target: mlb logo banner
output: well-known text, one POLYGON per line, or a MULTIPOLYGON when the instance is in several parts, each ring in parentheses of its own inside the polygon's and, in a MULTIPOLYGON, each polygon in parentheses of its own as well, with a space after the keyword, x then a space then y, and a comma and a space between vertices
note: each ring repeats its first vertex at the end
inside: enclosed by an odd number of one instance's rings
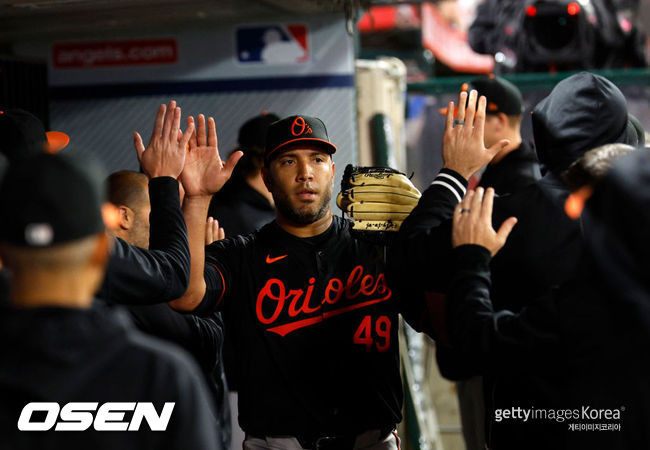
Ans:
POLYGON ((246 27, 241 27, 236 30, 237 58, 240 63, 251 64, 280 65, 301 64, 309 61, 310 55, 307 26, 303 24, 289 24, 285 25, 277 25, 246 27))

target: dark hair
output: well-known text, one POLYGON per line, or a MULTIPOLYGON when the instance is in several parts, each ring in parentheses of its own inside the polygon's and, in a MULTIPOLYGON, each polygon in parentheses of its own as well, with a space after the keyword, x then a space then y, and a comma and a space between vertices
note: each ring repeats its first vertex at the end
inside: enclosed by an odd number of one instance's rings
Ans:
POLYGON ((231 152, 231 154, 238 150, 242 151, 244 154, 235 167, 231 178, 234 179, 244 180, 252 176, 256 176, 264 165, 264 148, 256 145, 236 148, 231 152))
POLYGON ((613 143, 604 145, 588 151, 580 158, 570 165, 568 169, 562 173, 562 179, 572 192, 586 185, 594 186, 609 170, 614 164, 617 159, 637 149, 629 145, 620 143, 613 143))
POLYGON ((136 209, 146 201, 145 192, 146 194, 147 180, 146 175, 138 172, 126 170, 122 170, 113 173, 107 177, 106 182, 108 196, 108 200, 116 206, 126 206, 132 209, 136 209))

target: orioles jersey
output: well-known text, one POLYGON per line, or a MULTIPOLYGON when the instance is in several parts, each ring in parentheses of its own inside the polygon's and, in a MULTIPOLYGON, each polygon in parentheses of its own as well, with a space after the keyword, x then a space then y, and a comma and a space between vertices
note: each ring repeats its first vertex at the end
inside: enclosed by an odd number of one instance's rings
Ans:
POLYGON ((272 222, 253 234, 219 241, 206 248, 206 295, 197 312, 221 309, 234 332, 234 343, 241 376, 239 391, 240 424, 247 433, 254 435, 303 435, 307 433, 355 433, 371 429, 390 427, 401 420, 402 395, 398 348, 398 312, 393 291, 386 282, 384 248, 351 235, 351 222, 335 216, 329 229, 321 235, 311 238, 299 238, 288 233, 272 222))

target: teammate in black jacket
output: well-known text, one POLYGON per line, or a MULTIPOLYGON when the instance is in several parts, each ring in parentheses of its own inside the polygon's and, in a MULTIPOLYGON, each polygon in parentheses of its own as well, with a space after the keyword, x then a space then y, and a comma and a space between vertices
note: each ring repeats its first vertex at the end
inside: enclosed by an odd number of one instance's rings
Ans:
MULTIPOLYGON (((397 439, 390 433, 401 418, 402 397, 397 342, 398 312, 407 312, 417 327, 420 317, 409 314, 421 308, 418 300, 397 299, 386 279, 384 248, 351 234, 351 222, 332 216, 329 204, 333 189, 334 165, 330 156, 336 149, 329 141, 323 122, 316 118, 293 116, 274 123, 268 133, 264 178, 277 206, 276 220, 252 235, 223 240, 204 249, 202 239, 205 216, 211 194, 220 188, 232 167, 234 159, 222 166, 217 154, 215 124, 210 120, 207 140, 200 117, 197 140, 190 150, 182 179, 186 192, 184 211, 189 231, 192 254, 192 279, 186 296, 172 305, 203 314, 222 307, 226 320, 237 325, 240 372, 240 423, 248 435, 244 448, 312 448, 329 444, 336 448, 397 448, 397 439), (204 250, 208 264, 204 267, 204 250), (213 157, 201 157, 202 152, 213 157)), ((482 136, 453 127, 449 114, 445 150, 448 169, 436 180, 440 215, 449 217, 456 202, 464 195, 466 184, 450 181, 462 177, 453 171, 472 174, 497 152, 496 148, 471 155, 455 150, 469 140, 483 148, 482 136)), ((481 129, 485 116, 485 101, 483 97, 477 123, 481 129)), ((474 91, 467 118, 473 120, 477 95, 474 91)))
POLYGON ((521 427, 524 423, 535 432, 518 441, 529 449, 638 449, 650 446, 650 434, 648 430, 650 391, 650 300, 647 278, 648 254, 647 217, 644 213, 650 203, 648 184, 649 153, 640 150, 622 158, 595 188, 580 217, 584 238, 585 254, 575 278, 552 294, 530 303, 517 314, 495 308, 490 300, 490 259, 504 243, 513 222, 511 218, 498 234, 492 228, 492 191, 471 193, 457 209, 454 218, 452 265, 454 269, 448 297, 448 323, 453 343, 466 351, 474 364, 489 372, 530 375, 545 383, 545 389, 532 405, 512 404, 496 411, 497 420, 521 427))
MULTIPOLYGON (((495 143, 505 139, 509 141, 508 145, 498 152, 486 167, 481 176, 479 185, 486 188, 492 186, 498 195, 512 194, 534 183, 541 178, 540 168, 535 152, 521 137, 521 126, 524 110, 524 102, 520 91, 516 86, 503 78, 491 75, 473 79, 470 83, 463 85, 463 90, 474 89, 481 95, 485 96, 487 100, 486 119, 484 135, 485 145, 489 147, 495 143)), ((444 107, 441 112, 446 112, 444 107)))
MULTIPOLYGON (((163 303, 170 301, 183 295, 189 283, 190 257, 187 239, 187 231, 180 207, 178 182, 174 178, 164 177, 150 177, 149 189, 151 200, 151 212, 150 249, 144 249, 133 246, 118 238, 113 240, 105 278, 96 296, 110 302, 138 305, 163 303)), ((0 128, 5 139, 0 143, 0 153, 10 163, 28 156, 39 154, 46 148, 59 151, 62 143, 52 141, 38 118, 24 111, 18 110, 9 110, 1 115, 0 128)), ((0 303, 6 301, 8 293, 5 270, 0 269, 0 303)), ((171 101, 168 108, 161 106, 156 121, 162 131, 163 119, 167 110, 174 112, 177 103, 171 101)), ((140 152, 144 151, 141 138, 137 135, 136 141, 140 152)))
MULTIPOLYGON (((127 308, 137 328, 146 333, 181 346, 191 354, 200 366, 213 399, 218 421, 220 426, 215 432, 220 438, 224 448, 230 448, 230 418, 225 379, 221 357, 223 337, 223 323, 220 314, 216 313, 209 317, 200 317, 190 314, 181 314, 173 309, 165 302, 153 305, 129 305, 127 308)), ((119 171, 110 175, 106 181, 109 201, 119 210, 119 221, 107 231, 131 244, 145 249, 149 246, 150 212, 150 201, 146 174, 130 171, 119 171)))
POLYGON ((500 77, 491 76, 474 79, 470 83, 470 88, 477 90, 478 94, 486 96, 488 104, 484 138, 487 147, 504 138, 511 142, 493 158, 482 174, 479 185, 486 188, 492 186, 498 195, 512 194, 533 183, 541 178, 540 168, 534 151, 522 138, 520 132, 524 107, 522 95, 515 85, 500 77))
MULTIPOLYGON (((517 86, 502 78, 491 75, 472 80, 468 86, 472 89, 476 89, 479 95, 484 95, 487 100, 486 120, 484 138, 487 147, 502 139, 510 140, 509 144, 496 155, 481 174, 479 185, 485 188, 492 187, 499 196, 515 193, 538 181, 541 177, 540 168, 535 152, 521 137, 521 127, 524 110, 524 100, 517 86)), ((469 450, 484 450, 485 419, 482 381, 481 377, 473 377, 466 380, 457 380, 457 388, 462 427, 466 445, 469 450)))
MULTIPOLYGON (((94 448, 152 449, 219 448, 214 435, 213 415, 205 398, 207 394, 193 362, 182 352, 135 332, 125 324, 118 312, 96 305, 92 307, 93 295, 102 278, 108 256, 108 238, 104 231, 104 221, 110 222, 110 207, 103 203, 100 177, 71 156, 41 154, 12 164, 0 187, 0 208, 10 213, 0 223, 1 254, 11 273, 11 306, 2 308, 0 332, 3 344, 0 349, 3 364, 0 370, 0 430, 3 448, 17 450, 38 448, 49 449, 94 448), (147 402, 156 409, 156 416, 166 409, 158 421, 147 412, 145 425, 136 412, 147 402), (106 414, 106 406, 114 412, 106 414)), ((177 130, 169 130, 175 151, 164 148, 151 152, 154 179, 174 179, 183 167, 185 145, 178 142, 177 130), (176 155, 178 173, 168 163, 176 155)))
MULTIPOLYGON (((494 199, 494 223, 499 225, 510 216, 518 217, 519 222, 510 236, 507 244, 491 262, 492 277, 491 294, 496 308, 518 311, 531 300, 546 294, 553 288, 574 278, 583 252, 579 224, 569 219, 564 212, 564 204, 569 192, 559 176, 571 163, 589 150, 602 144, 618 142, 637 144, 640 139, 629 121, 624 97, 615 85, 603 77, 583 72, 561 81, 546 98, 534 108, 533 127, 538 155, 550 171, 541 180, 515 194, 494 199)), ((451 221, 440 221, 435 206, 431 202, 437 195, 429 190, 424 192, 419 204, 404 223, 400 231, 404 251, 409 253, 413 262, 429 261, 425 266, 410 265, 403 268, 415 272, 414 278, 423 280, 419 287, 445 293, 450 276, 451 221), (419 236, 427 236, 429 244, 412 246, 408 243, 419 236)), ((524 424, 496 423, 493 410, 514 405, 525 405, 545 391, 545 382, 538 383, 534 376, 499 374, 498 380, 491 380, 485 394, 489 424, 487 440, 495 448, 521 448, 529 441, 524 424)), ((467 363, 471 359, 444 346, 443 340, 438 340, 437 355, 441 373, 450 378, 463 378, 476 373, 467 363)))

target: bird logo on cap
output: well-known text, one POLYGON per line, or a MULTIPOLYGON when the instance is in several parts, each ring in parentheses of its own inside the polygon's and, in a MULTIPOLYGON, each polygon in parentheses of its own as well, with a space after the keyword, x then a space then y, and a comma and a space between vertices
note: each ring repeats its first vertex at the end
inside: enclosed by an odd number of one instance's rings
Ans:
POLYGON ((303 134, 312 134, 312 128, 308 125, 303 117, 298 116, 294 120, 291 126, 291 132, 293 136, 300 136, 303 134))

